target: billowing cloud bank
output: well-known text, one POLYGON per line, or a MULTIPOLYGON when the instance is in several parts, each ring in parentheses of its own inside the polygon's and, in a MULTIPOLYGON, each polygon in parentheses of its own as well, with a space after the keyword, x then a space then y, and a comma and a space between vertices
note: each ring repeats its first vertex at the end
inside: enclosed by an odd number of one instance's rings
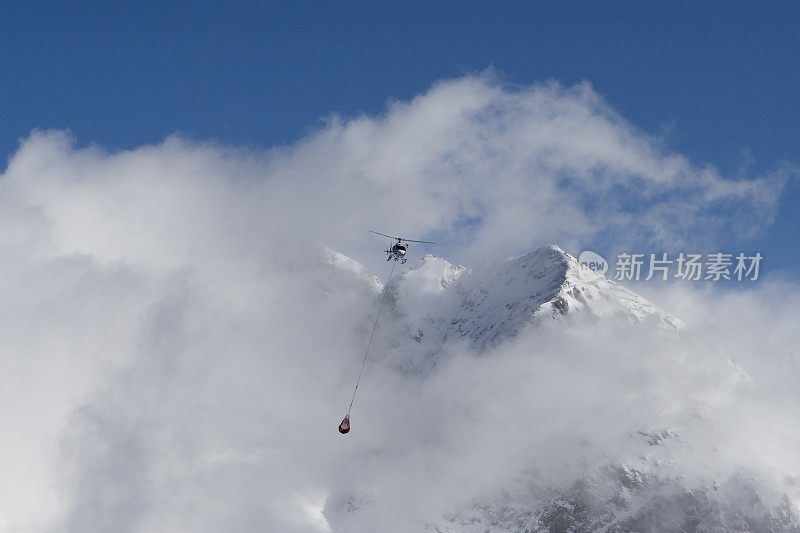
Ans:
POLYGON ((259 153, 171 138, 158 145, 110 154, 97 147, 78 148, 66 132, 36 132, 24 140, 0 179, 0 351, 3 406, 2 472, 0 527, 10 531, 315 531, 331 528, 410 531, 429 523, 466 520, 464 510, 506 492, 512 502, 572 481, 591 466, 635 461, 642 451, 625 437, 643 431, 676 433, 667 471, 689 490, 720 479, 724 498, 744 498, 758 509, 786 505, 797 511, 798 376, 796 287, 769 288, 757 294, 682 294, 677 300, 698 334, 682 345, 660 342, 639 329, 535 332, 482 357, 454 349, 447 363, 425 378, 399 375, 388 361, 369 368, 352 435, 344 439, 334 431, 349 398, 375 296, 367 283, 323 265, 317 244, 325 243, 379 269, 382 242, 370 241, 366 228, 441 241, 436 254, 473 265, 554 242, 572 248, 600 240, 613 244, 712 242, 737 219, 769 224, 785 177, 781 171, 756 179, 732 181, 666 151, 614 113, 588 86, 509 89, 481 76, 440 83, 410 102, 392 104, 383 117, 332 118, 325 127, 294 145, 259 153), (722 348, 739 361, 749 378, 727 380, 730 368, 722 348), (359 513, 341 515, 343 495, 351 495, 359 513), (732 489, 741 477, 759 498, 732 489), (519 476, 534 471, 533 486, 519 476))

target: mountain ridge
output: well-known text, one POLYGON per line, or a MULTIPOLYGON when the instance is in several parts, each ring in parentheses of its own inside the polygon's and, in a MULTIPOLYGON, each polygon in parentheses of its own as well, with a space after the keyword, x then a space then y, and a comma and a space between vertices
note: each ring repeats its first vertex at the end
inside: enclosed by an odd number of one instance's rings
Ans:
POLYGON ((660 309, 646 299, 583 266, 572 256, 555 245, 547 245, 522 256, 514 257, 478 268, 467 268, 428 254, 390 283, 387 298, 394 319, 393 323, 381 327, 394 328, 401 323, 407 337, 418 345, 412 366, 425 366, 425 359, 434 360, 448 341, 459 340, 480 351, 498 346, 506 340, 518 336, 525 328, 540 326, 552 320, 571 323, 581 319, 596 321, 622 319, 632 322, 654 320, 665 333, 676 334, 683 325, 682 321, 660 309))

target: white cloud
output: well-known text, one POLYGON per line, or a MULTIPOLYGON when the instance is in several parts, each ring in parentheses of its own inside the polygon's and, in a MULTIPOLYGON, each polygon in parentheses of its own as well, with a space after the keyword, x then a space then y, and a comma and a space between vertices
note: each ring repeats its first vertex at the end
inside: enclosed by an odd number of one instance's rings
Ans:
MULTIPOLYGON (((601 239, 611 244, 712 242, 742 215, 762 229, 771 219, 788 168, 756 179, 731 181, 668 150, 617 115, 586 84, 564 89, 554 83, 512 90, 483 75, 439 83, 410 102, 393 103, 381 117, 331 118, 325 127, 292 146, 257 152, 172 138, 159 144, 111 154, 97 147, 79 148, 67 132, 36 132, 24 140, 0 179, 0 314, 4 427, 15 428, 3 442, 0 465, 9 480, 0 494, 17 512, 0 516, 6 530, 43 530, 48 524, 72 531, 200 531, 237 530, 324 531, 321 503, 330 496, 331 528, 336 531, 335 497, 352 492, 366 531, 375 518, 404 531, 401 516, 415 524, 497 488, 514 491, 519 465, 562 465, 576 436, 592 438, 586 461, 617 453, 618 438, 652 419, 681 425, 682 415, 702 404, 712 424, 678 428, 701 443, 698 451, 678 451, 700 476, 743 463, 743 456, 758 456, 753 469, 769 480, 798 466, 785 445, 798 431, 790 422, 773 441, 755 437, 779 426, 778 415, 789 415, 798 358, 790 338, 798 307, 791 301, 776 312, 773 298, 710 294, 675 313, 744 352, 737 355, 760 386, 741 413, 731 413, 740 384, 717 382, 727 360, 710 347, 707 355, 660 347, 640 332, 540 333, 482 359, 454 351, 451 362, 423 381, 398 376, 390 367, 375 366, 358 405, 358 429, 344 439, 334 429, 349 398, 373 295, 343 274, 335 278, 319 261, 316 244, 324 241, 378 270, 383 243, 366 233, 366 228, 441 241, 435 252, 472 265, 553 242, 572 248, 601 239), (705 313, 716 306, 739 310, 748 320, 710 323, 705 313), (703 447, 730 443, 710 465, 700 465, 703 447), (769 325, 775 335, 765 340, 754 332, 769 325), (560 347, 568 339, 574 351, 565 356, 560 347)), ((561 470, 544 468, 542 480, 568 480, 561 470)))
POLYGON ((524 252, 544 242, 558 242, 566 249, 601 238, 614 244, 709 242, 736 223, 757 230, 770 223, 784 179, 794 171, 789 166, 757 179, 726 180, 710 167, 698 167, 638 130, 616 114, 585 84, 570 88, 549 84, 511 90, 484 75, 443 82, 408 103, 393 103, 381 117, 331 118, 325 127, 292 146, 257 153, 170 138, 160 145, 107 154, 98 148, 76 149, 66 132, 37 132, 23 142, 4 175, 6 194, 18 194, 18 205, 36 206, 52 225, 53 245, 62 252, 79 251, 110 260, 125 258, 171 266, 208 258, 204 248, 242 253, 244 248, 262 248, 281 235, 291 241, 321 239, 365 262, 377 243, 366 239, 365 228, 419 238, 434 236, 452 245, 438 248, 453 259, 473 263, 501 255, 524 252))

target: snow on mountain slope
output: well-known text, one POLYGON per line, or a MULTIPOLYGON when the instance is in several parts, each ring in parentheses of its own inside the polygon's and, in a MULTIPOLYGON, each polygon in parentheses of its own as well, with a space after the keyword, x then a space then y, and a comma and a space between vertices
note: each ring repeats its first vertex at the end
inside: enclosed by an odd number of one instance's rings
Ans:
POLYGON ((365 282, 371 291, 379 295, 383 288, 383 284, 375 274, 367 271, 365 267, 356 261, 337 251, 324 246, 323 250, 324 256, 323 263, 332 267, 334 272, 338 273, 337 282, 341 282, 347 280, 353 281, 354 280, 358 283, 365 282))
POLYGON ((384 339, 403 335, 412 341, 412 347, 402 345, 395 350, 384 344, 392 359, 410 370, 429 368, 447 341, 466 342, 472 349, 481 350, 496 346, 506 339, 516 337, 525 327, 544 324, 551 320, 572 322, 579 319, 598 320, 654 321, 666 332, 677 332, 682 322, 662 311, 644 298, 580 265, 576 259, 556 246, 546 246, 528 254, 475 269, 453 265, 429 254, 391 283, 388 301, 393 314, 393 321, 381 327, 392 330, 384 339))

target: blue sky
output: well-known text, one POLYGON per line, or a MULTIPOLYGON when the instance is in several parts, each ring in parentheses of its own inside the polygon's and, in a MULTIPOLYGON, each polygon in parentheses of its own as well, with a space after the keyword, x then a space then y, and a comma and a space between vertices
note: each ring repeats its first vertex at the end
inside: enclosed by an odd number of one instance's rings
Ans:
MULTIPOLYGON (((470 3, 455 2, 355 3, 272 2, 268 3, 99 3, 19 2, 4 6, 0 26, 0 152, 7 159, 33 128, 69 128, 81 144, 95 143, 114 149, 159 142, 173 132, 229 144, 262 147, 291 143, 322 124, 321 119, 335 112, 347 116, 382 113, 388 101, 410 99, 440 80, 493 68, 511 84, 525 85, 552 78, 568 86, 586 79, 620 114, 646 133, 663 137, 668 148, 689 157, 697 165, 713 164, 727 176, 764 174, 784 161, 798 162, 800 95, 800 7, 793 3, 540 2, 470 3)), ((762 251, 766 269, 780 269, 797 278, 800 189, 796 180, 788 185, 774 226, 756 241, 741 242, 733 234, 726 239, 730 251, 762 251)))

